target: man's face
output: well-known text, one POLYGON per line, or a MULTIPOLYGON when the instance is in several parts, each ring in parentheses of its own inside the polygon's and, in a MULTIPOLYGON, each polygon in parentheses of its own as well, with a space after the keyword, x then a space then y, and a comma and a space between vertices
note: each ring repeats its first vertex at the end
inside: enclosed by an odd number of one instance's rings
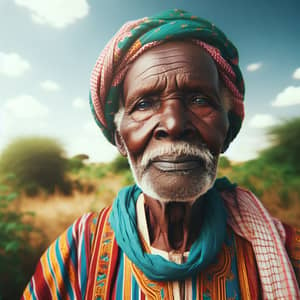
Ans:
POLYGON ((142 189, 144 193, 158 200, 165 201, 193 201, 210 188, 215 178, 218 158, 229 126, 227 115, 221 97, 220 84, 218 72, 213 60, 204 50, 194 44, 176 41, 164 44, 147 51, 132 64, 124 80, 123 92, 124 108, 124 114, 120 124, 120 130, 121 142, 126 150, 136 182, 142 189))

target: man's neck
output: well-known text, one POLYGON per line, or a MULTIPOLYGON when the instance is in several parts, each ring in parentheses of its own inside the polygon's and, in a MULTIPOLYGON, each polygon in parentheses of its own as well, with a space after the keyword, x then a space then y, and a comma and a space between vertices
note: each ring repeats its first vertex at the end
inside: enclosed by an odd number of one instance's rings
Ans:
POLYGON ((173 202, 163 203, 144 194, 145 198, 145 208, 147 223, 151 246, 158 249, 170 252, 171 251, 182 253, 189 250, 199 233, 202 221, 202 200, 197 201, 193 204, 190 202, 173 202))

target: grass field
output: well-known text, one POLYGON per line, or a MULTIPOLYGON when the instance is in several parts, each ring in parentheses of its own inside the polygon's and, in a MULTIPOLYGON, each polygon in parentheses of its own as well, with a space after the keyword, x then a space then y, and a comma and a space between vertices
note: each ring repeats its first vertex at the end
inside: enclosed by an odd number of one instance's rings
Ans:
MULTIPOLYGON (((33 212, 34 216, 28 216, 24 221, 29 222, 36 228, 42 231, 43 236, 48 244, 52 241, 79 217, 88 212, 95 211, 99 211, 104 207, 112 203, 119 189, 122 185, 123 177, 119 175, 111 173, 101 179, 93 180, 94 189, 91 193, 74 191, 72 195, 67 196, 57 192, 52 195, 41 195, 34 197, 29 197, 25 195, 21 195, 15 202, 16 208, 23 212, 33 212)), ((38 242, 33 239, 31 243, 35 244, 38 242)))
MULTIPOLYGON (((42 195, 35 197, 29 197, 25 195, 19 197, 15 203, 16 208, 23 212, 30 211, 34 213, 34 217, 27 217, 27 222, 31 222, 35 227, 42 231, 46 244, 51 242, 71 224, 75 219, 88 212, 93 211, 99 211, 104 207, 112 203, 118 192, 124 185, 124 175, 109 172, 100 179, 93 179, 92 183, 93 191, 89 193, 76 191, 70 196, 63 195, 57 192, 52 195, 42 195)), ((271 214, 273 216, 291 225, 299 226, 300 214, 300 200, 297 192, 290 195, 290 201, 288 207, 282 206, 282 200, 277 189, 274 187, 265 192, 259 197, 271 214)), ((32 243, 35 244, 36 242, 33 237, 32 243)))

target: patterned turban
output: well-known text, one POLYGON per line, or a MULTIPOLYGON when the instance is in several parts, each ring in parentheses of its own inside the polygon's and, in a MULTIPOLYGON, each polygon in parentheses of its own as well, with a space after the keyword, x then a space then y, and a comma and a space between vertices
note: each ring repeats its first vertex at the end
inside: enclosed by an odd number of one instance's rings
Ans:
POLYGON ((98 125, 102 130, 106 138, 114 145, 114 133, 115 127, 114 120, 114 116, 119 107, 120 95, 122 91, 122 82, 131 63, 147 50, 166 42, 173 40, 186 40, 195 43, 204 49, 213 59, 218 69, 220 76, 232 95, 233 104, 231 109, 228 114, 230 124, 229 129, 225 143, 225 149, 239 132, 244 115, 244 107, 243 103, 244 95, 244 84, 242 75, 238 65, 238 53, 236 48, 227 38, 224 33, 213 24, 201 18, 194 16, 187 12, 177 9, 165 11, 152 17, 147 17, 126 23, 121 28, 108 43, 100 55, 93 69, 91 77, 90 96, 90 103, 93 115, 98 125))

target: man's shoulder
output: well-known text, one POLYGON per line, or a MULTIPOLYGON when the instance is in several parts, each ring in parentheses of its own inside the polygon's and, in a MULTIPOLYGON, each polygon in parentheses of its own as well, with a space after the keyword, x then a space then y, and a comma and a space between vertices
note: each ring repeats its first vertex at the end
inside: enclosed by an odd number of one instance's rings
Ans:
MULTIPOLYGON (((274 224, 277 231, 285 247, 290 260, 295 272, 299 284, 300 282, 300 228, 295 227, 282 222, 275 218, 271 217, 272 223, 274 224)), ((250 191, 242 187, 236 187, 236 192, 237 199, 246 199, 246 201, 250 200, 251 202, 254 201, 260 208, 264 209, 262 204, 254 194, 250 191)))
POLYGON ((109 215, 110 209, 111 211, 111 206, 106 206, 99 211, 97 212, 92 212, 86 213, 81 216, 75 220, 71 226, 73 231, 77 235, 88 234, 93 235, 95 232, 100 223, 102 223, 106 221, 109 215))

